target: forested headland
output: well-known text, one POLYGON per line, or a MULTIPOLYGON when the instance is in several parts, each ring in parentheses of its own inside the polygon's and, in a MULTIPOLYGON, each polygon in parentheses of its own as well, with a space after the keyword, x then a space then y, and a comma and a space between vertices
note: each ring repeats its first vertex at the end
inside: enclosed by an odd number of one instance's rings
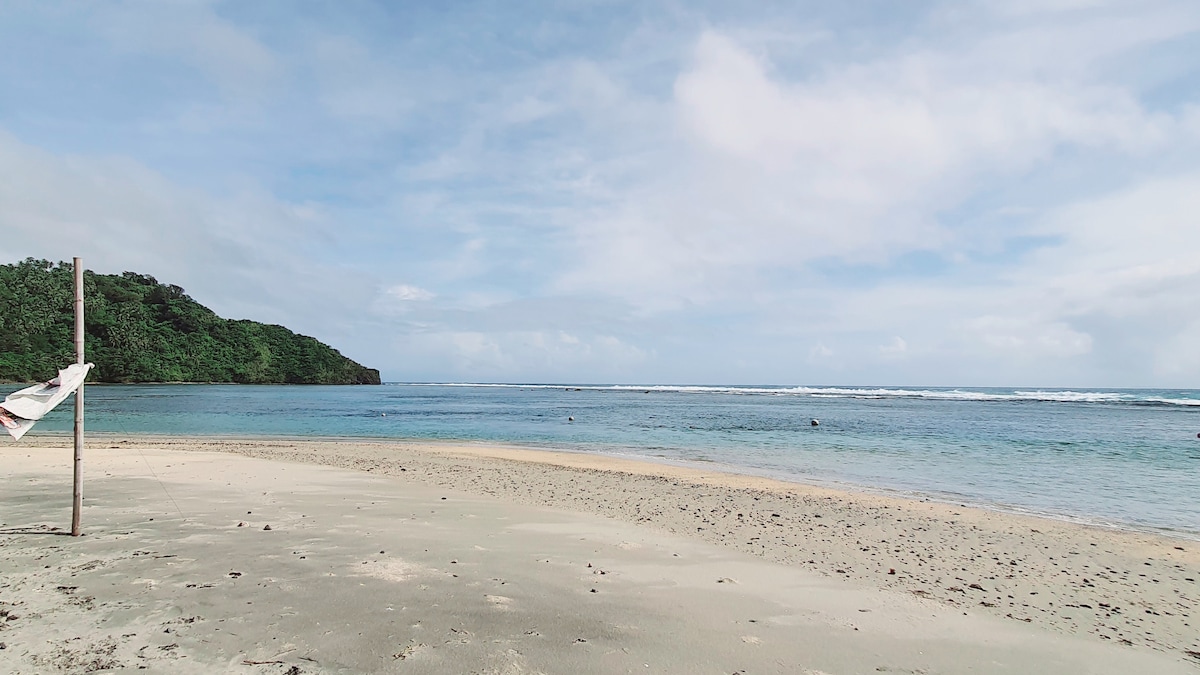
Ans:
MULTIPOLYGON (((159 283, 154 277, 132 272, 115 275, 84 272, 86 358, 96 366, 88 380, 118 383, 174 382, 328 384, 380 384, 380 372, 354 362, 314 338, 295 334, 283 326, 225 319, 192 299, 178 286, 159 283)), ((35 382, 55 377, 58 369, 74 361, 74 276, 72 265, 30 258, 16 264, 0 265, 0 381, 35 382)))

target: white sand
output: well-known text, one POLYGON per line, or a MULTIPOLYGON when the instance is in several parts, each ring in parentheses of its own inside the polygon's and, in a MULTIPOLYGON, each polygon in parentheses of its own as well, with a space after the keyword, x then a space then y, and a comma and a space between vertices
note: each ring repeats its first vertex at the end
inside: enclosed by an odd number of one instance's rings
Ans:
POLYGON ((196 439, 110 440, 88 452, 84 538, 48 534, 49 527, 70 525, 70 453, 63 442, 41 438, 0 450, 0 672, 31 673, 118 671, 292 673, 344 672, 521 673, 709 672, 714 673, 1200 673, 1200 632, 1192 624, 1200 588, 1200 548, 1194 543, 1017 516, 596 457, 500 448, 347 442, 239 442, 196 439))

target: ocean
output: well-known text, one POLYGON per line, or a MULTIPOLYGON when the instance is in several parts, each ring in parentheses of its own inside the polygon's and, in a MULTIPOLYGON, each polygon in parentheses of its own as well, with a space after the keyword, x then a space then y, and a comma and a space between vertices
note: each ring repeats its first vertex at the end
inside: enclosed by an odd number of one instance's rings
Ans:
MULTIPOLYGON (((1030 390, 987 388, 913 388, 552 385, 390 384, 374 387, 207 385, 88 385, 86 397, 89 433, 254 437, 344 437, 472 441, 543 447, 699 465, 814 484, 850 487, 1200 539, 1200 390, 1030 390)), ((24 444, 34 444, 38 435, 69 433, 73 408, 69 400, 31 432, 24 444)))

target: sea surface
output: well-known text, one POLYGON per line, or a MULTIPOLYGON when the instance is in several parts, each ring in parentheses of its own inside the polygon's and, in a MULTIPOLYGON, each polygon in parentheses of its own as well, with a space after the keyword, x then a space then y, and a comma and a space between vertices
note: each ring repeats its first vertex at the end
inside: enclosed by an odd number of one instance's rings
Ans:
MULTIPOLYGON (((901 388, 551 385, 467 385, 389 384, 381 386, 88 385, 86 394, 88 431, 127 434, 384 438, 456 440, 503 443, 691 463, 815 484, 849 486, 1200 539, 1200 390, 1061 390, 901 388)), ((39 435, 69 433, 73 407, 69 400, 29 434, 27 445, 39 435)))

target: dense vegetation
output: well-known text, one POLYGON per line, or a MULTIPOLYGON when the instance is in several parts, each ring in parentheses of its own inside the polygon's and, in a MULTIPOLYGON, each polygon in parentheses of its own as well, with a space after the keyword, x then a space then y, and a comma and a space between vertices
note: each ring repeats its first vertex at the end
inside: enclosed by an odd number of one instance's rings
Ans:
MULTIPOLYGON (((298 335, 283 327, 244 320, 225 320, 187 296, 179 286, 160 284, 154 277, 128 272, 116 276, 87 272, 84 277, 86 341, 85 354, 96 366, 89 380, 109 382, 213 382, 322 384, 380 384, 379 372, 354 362, 314 338, 298 335)), ((74 361, 73 270, 71 264, 29 259, 13 265, 0 265, 0 381, 33 382, 52 378, 58 369, 74 361)))

